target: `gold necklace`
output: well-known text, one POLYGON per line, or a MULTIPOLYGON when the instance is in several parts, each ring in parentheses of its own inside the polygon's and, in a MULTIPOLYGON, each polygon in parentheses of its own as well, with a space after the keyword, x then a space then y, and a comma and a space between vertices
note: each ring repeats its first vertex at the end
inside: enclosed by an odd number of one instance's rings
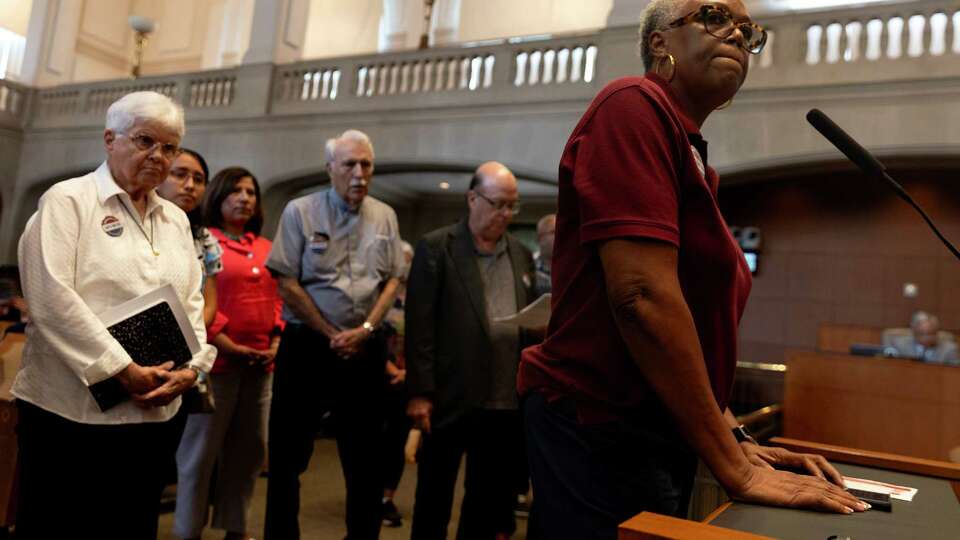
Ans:
POLYGON ((138 220, 134 216, 132 212, 128 209, 126 203, 121 199, 121 205, 131 219, 135 223, 145 239, 147 240, 154 256, 158 256, 161 254, 154 248, 154 237, 153 239, 155 228, 154 213, 150 213, 150 219, 151 225, 150 236, 148 237, 145 230, 138 220))

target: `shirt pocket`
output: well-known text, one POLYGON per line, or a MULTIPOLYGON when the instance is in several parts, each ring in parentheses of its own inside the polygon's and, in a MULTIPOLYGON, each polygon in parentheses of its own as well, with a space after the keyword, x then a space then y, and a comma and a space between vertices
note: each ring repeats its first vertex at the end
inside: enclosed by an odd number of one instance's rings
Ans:
POLYGON ((321 232, 315 232, 310 237, 304 249, 302 275, 309 280, 315 279, 324 282, 330 282, 337 278, 344 253, 328 234, 321 232))
POLYGON ((368 260, 372 271, 382 280, 389 279, 393 275, 395 255, 394 250, 395 243, 393 238, 387 235, 381 234, 376 234, 374 239, 369 247, 368 260))

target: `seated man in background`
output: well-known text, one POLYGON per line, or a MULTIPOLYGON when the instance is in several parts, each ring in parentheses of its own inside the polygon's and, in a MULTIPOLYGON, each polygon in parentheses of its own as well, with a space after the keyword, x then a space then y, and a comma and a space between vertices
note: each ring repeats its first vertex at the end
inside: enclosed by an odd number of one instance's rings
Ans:
POLYGON ((943 364, 960 365, 960 359, 955 341, 939 333, 940 323, 937 317, 923 311, 918 311, 913 314, 910 327, 912 333, 903 335, 897 335, 889 331, 884 333, 884 346, 895 348, 899 357, 920 359, 925 362, 943 364))

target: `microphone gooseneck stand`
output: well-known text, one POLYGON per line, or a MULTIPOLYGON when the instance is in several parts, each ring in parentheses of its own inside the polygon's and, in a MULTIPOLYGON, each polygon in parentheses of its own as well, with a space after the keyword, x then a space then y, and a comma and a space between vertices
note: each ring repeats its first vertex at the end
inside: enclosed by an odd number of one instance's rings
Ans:
POLYGON ((958 260, 960 260, 960 251, 944 236, 925 211, 921 208, 898 182, 887 173, 885 167, 870 153, 838 126, 826 115, 818 109, 811 109, 806 116, 807 121, 849 159, 868 175, 884 180, 899 197, 916 210, 939 239, 958 260))

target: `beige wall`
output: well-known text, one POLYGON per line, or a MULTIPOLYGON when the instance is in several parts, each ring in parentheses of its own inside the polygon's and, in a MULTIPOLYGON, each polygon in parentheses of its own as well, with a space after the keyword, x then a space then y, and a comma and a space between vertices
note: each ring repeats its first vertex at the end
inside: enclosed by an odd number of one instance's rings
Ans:
POLYGON ((579 0, 526 0, 519 2, 512 0, 461 0, 461 21, 459 35, 459 41, 466 42, 505 37, 552 33, 562 33, 601 28, 605 26, 608 15, 613 4, 613 0, 593 0, 586 2, 579 0))
POLYGON ((340 0, 311 0, 304 51, 304 58, 315 58, 370 53, 377 50, 380 19, 383 12, 383 0, 351 0, 347 2, 340 0))
POLYGON ((22 36, 26 35, 33 0, 0 0, 0 26, 22 36))

